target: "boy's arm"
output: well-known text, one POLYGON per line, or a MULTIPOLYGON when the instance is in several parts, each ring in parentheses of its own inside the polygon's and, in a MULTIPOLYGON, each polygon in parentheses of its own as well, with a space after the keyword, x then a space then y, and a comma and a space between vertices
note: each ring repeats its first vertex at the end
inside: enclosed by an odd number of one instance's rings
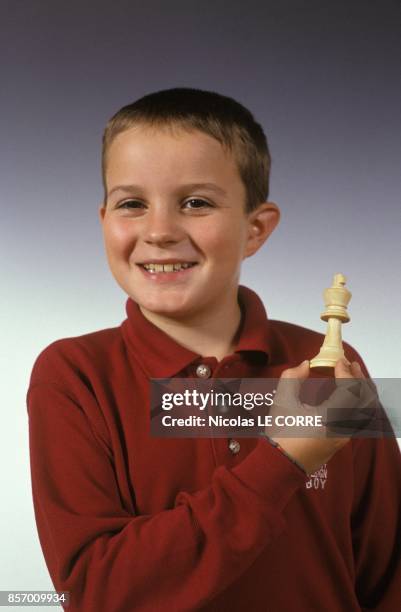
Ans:
POLYGON ((260 440, 255 448, 242 463, 230 470, 223 467, 215 469, 210 487, 194 493, 182 492, 176 498, 174 507, 149 516, 134 516, 125 510, 121 502, 111 457, 99 441, 84 411, 62 387, 51 383, 40 383, 31 386, 28 395, 32 484, 36 518, 41 543, 48 568, 56 589, 70 592, 70 610, 100 611, 135 610, 140 611, 197 609, 222 591, 248 568, 266 545, 281 533, 285 524, 283 510, 293 495, 305 483, 305 474, 265 440, 260 440))
POLYGON ((361 439, 353 441, 355 474, 355 496, 352 515, 352 527, 356 577, 356 591, 362 610, 381 612, 393 612, 401 608, 401 458, 399 449, 395 438, 383 438, 381 439, 361 439))
MULTIPOLYGON (((383 437, 353 440, 355 493, 352 511, 352 530, 356 577, 356 592, 363 612, 393 612, 401 608, 401 454, 395 437, 388 434, 393 430, 384 412, 379 414, 378 433, 382 426, 383 437)), ((360 362, 365 376, 370 375, 356 350, 346 344, 349 357, 360 362)))

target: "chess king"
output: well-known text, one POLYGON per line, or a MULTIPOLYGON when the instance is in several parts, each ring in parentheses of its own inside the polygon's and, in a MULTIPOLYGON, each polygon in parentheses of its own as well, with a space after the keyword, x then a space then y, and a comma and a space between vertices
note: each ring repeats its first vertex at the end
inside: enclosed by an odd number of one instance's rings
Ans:
POLYGON ((326 307, 320 318, 328 324, 325 338, 319 353, 310 362, 310 368, 316 371, 320 371, 335 367, 336 362, 341 358, 345 356, 342 342, 341 327, 342 323, 347 323, 350 319, 347 311, 347 307, 352 295, 350 291, 345 286, 346 282, 346 278, 341 272, 334 275, 332 287, 325 289, 323 294, 326 307))

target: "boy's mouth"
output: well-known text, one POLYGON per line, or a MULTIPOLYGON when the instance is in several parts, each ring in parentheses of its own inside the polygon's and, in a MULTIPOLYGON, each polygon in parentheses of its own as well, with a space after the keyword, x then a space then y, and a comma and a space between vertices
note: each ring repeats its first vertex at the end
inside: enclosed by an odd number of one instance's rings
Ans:
POLYGON ((148 272, 152 274, 165 273, 179 272, 190 268, 198 264, 195 262, 180 262, 164 263, 149 262, 137 264, 148 272))

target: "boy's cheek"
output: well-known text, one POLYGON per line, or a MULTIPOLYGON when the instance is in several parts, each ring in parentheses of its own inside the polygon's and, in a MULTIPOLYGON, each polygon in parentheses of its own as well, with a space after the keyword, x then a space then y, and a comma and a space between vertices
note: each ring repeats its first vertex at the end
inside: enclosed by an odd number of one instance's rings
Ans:
POLYGON ((241 248, 241 245, 245 238, 245 233, 242 229, 242 227, 230 226, 222 228, 215 228, 211 222, 205 237, 209 250, 214 251, 221 251, 223 250, 228 252, 237 251, 241 248))
POLYGON ((132 227, 130 227, 128 220, 121 219, 116 222, 112 222, 105 224, 104 229, 104 234, 106 242, 111 248, 120 249, 125 247, 130 244, 135 244, 136 238, 132 232, 132 227))

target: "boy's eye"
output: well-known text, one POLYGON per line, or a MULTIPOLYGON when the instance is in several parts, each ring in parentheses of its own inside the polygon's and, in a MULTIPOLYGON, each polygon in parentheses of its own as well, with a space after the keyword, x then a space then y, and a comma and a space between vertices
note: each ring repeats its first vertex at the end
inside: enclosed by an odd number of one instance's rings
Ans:
MULTIPOLYGON (((182 207, 184 210, 195 211, 203 211, 213 207, 208 201, 199 198, 191 198, 183 203, 182 207)), ((117 204, 116 208, 126 210, 139 211, 143 210, 146 206, 143 202, 133 199, 129 199, 117 204)))
POLYGON ((212 207, 210 203, 202 199, 198 198, 192 198, 184 202, 184 207, 190 210, 198 210, 212 207))
POLYGON ((135 200, 126 200, 118 205, 118 208, 135 209, 140 209, 144 207, 144 205, 142 202, 135 200))

